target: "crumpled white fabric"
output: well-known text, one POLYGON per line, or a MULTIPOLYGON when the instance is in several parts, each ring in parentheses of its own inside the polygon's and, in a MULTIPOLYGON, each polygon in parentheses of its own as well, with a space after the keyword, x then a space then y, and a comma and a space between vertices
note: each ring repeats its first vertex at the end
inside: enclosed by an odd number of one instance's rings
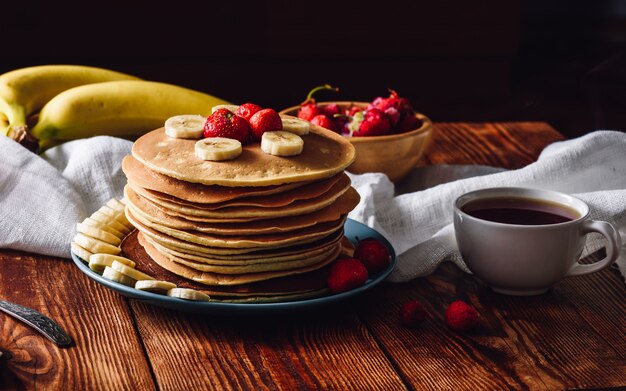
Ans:
MULTIPOLYGON (((486 187, 523 186, 554 190, 574 195, 587 203, 591 210, 591 218, 611 222, 624 234, 626 230, 626 133, 611 131, 597 131, 576 139, 555 143, 545 148, 536 162, 520 169, 445 183, 426 190, 395 196, 393 184, 382 174, 351 175, 353 185, 362 197, 361 203, 349 214, 350 218, 362 222, 375 229, 389 239, 399 257, 397 266, 390 277, 391 281, 401 282, 432 273, 442 261, 449 260, 468 272, 458 252, 452 224, 453 203, 457 197, 467 192, 486 187)), ((604 246, 604 240, 598 235, 589 235, 584 253, 586 255, 604 246)), ((626 272, 626 250, 623 249, 618 263, 622 274, 626 272)))
MULTIPOLYGON (((606 220, 616 224, 626 233, 626 134, 618 132, 598 131, 576 139, 552 144, 543 151, 537 162, 521 169, 446 183, 426 190, 394 197, 394 187, 384 174, 350 175, 363 200, 349 216, 378 230, 390 240, 399 256, 398 266, 391 276, 391 281, 404 281, 431 273, 443 260, 450 260, 466 270, 456 248, 452 226, 452 203, 458 195, 478 188, 515 185, 551 189, 574 194, 590 204, 593 219, 606 220)), ((121 168, 122 157, 130 153, 131 141, 111 137, 101 136, 66 143, 48 150, 41 156, 33 154, 8 138, 0 137, 0 248, 8 248, 67 258, 76 223, 92 213, 112 197, 121 197, 126 180, 121 168)), ((585 254, 603 246, 603 240, 590 235, 585 254)), ((622 251, 621 271, 626 270, 626 258, 622 251)))
POLYGON ((111 137, 102 136, 82 140, 72 141, 50 149, 41 156, 32 153, 12 140, 0 136, 0 248, 9 248, 47 255, 69 258, 69 245, 74 234, 76 223, 82 220, 111 198, 121 196, 126 179, 121 169, 122 157, 129 154, 132 143, 126 140, 111 137))

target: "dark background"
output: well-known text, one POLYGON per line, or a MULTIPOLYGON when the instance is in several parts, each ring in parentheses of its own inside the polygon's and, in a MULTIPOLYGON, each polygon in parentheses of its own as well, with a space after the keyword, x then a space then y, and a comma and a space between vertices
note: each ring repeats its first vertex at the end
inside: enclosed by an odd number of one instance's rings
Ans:
POLYGON ((311 87, 327 82, 342 88, 339 94, 321 93, 319 100, 370 100, 392 88, 410 99, 416 108, 436 121, 540 120, 548 122, 570 138, 599 128, 626 129, 626 1, 616 0, 479 0, 403 1, 371 2, 317 0, 313 2, 266 0, 250 2, 210 2, 182 0, 163 3, 143 1, 73 2, 13 2, 4 4, 0 30, 3 40, 0 57, 0 72, 35 64, 74 63, 107 67, 153 80, 170 82, 209 93, 237 103, 251 101, 278 109, 300 103, 311 87))

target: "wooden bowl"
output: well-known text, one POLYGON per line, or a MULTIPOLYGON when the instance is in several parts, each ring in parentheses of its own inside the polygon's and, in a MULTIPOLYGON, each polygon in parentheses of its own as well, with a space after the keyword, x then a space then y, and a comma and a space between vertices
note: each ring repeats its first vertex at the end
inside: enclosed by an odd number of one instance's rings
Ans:
MULTIPOLYGON (((433 128, 431 120, 421 113, 416 113, 416 117, 422 121, 422 125, 417 129, 402 133, 381 136, 359 137, 350 137, 349 139, 356 151, 356 157, 354 163, 348 167, 348 171, 358 174, 370 172, 381 172, 386 174, 392 182, 400 182, 416 166, 432 138, 433 128)), ((318 105, 323 106, 334 103, 341 107, 356 106, 365 107, 369 104, 365 102, 355 102, 341 101, 339 102, 318 102, 318 105)), ((298 106, 293 106, 281 111, 280 114, 297 116, 298 106)))

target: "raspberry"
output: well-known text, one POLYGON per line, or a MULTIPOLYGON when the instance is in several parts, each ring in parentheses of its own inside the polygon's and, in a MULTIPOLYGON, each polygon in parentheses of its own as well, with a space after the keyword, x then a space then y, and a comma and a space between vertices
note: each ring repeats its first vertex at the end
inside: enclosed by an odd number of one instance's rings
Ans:
POLYGON ((214 137, 224 137, 238 140, 243 144, 249 140, 250 131, 250 127, 247 121, 243 118, 234 114, 229 109, 218 109, 208 117, 205 123, 203 133, 205 138, 214 137))
POLYGON ((479 313, 472 307, 463 301, 458 300, 451 303, 446 310, 445 314, 447 323, 450 328, 456 331, 465 331, 473 328, 479 323, 479 313))
POLYGON ((426 313, 421 303, 416 300, 414 300, 406 303, 402 306, 400 314, 400 320, 403 325, 407 327, 416 327, 420 325, 424 320, 426 316, 426 313))
POLYGON ((330 290, 334 293, 338 293, 350 290, 358 287, 364 285, 368 278, 368 273, 366 267, 358 260, 354 258, 343 258, 336 261, 334 265, 331 267, 327 283, 330 290))
POLYGON ((275 110, 271 109, 262 109, 252 115, 249 121, 252 137, 252 138, 256 140, 260 140, 263 134, 267 131, 277 131, 283 129, 282 121, 279 115, 275 110))
POLYGON ((368 238, 360 241, 358 244, 354 254, 354 257, 361 261, 365 266, 370 274, 373 274, 383 270, 389 265, 391 258, 388 249, 383 243, 376 239, 372 238, 368 238))

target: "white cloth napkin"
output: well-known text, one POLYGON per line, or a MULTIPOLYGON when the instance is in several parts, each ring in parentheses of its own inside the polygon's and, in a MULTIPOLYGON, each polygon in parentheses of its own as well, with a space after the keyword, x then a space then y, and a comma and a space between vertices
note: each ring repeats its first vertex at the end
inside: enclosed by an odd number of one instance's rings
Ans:
MULTIPOLYGON (((399 256, 398 266, 390 278, 394 281, 404 281, 431 273, 443 260, 451 260, 466 270, 458 254, 451 225, 452 215, 452 201, 461 194, 478 188, 517 185, 530 186, 556 190, 574 194, 590 204, 593 219, 606 220, 626 229, 626 134, 618 132, 598 131, 577 139, 553 144, 544 150, 538 161, 522 169, 456 181, 425 190, 394 197, 394 187, 384 174, 352 175, 353 184, 362 196, 362 202, 349 216, 378 230, 390 240, 399 256)), ((121 158, 130 153, 131 141, 102 136, 66 143, 46 151, 41 157, 33 154, 11 140, 0 136, 0 248, 9 248, 62 257, 69 257, 69 244, 75 231, 75 223, 85 218, 112 197, 121 197, 125 179, 121 169, 121 158)), ((593 235, 588 241, 586 254, 603 246, 603 241, 593 235)), ((626 268, 626 261, 622 258, 622 273, 626 268)))
MULTIPOLYGON (((377 230, 390 240, 399 256, 398 265, 390 277, 390 281, 405 281, 432 273, 443 260, 450 260, 468 272, 457 250, 452 223, 452 206, 455 199, 466 192, 486 187, 524 186, 554 190, 574 195, 590 205, 592 219, 610 221, 625 233, 626 229, 626 133, 610 131, 597 131, 576 139, 555 143, 544 149, 537 161, 521 169, 455 181, 424 190, 394 197, 394 187, 384 174, 352 175, 353 185, 363 198, 357 208, 348 216, 377 230)), ((584 253, 586 255, 604 246, 604 240, 598 235, 589 235, 584 253)), ((622 273, 626 272, 626 250, 623 249, 618 264, 622 273)))

